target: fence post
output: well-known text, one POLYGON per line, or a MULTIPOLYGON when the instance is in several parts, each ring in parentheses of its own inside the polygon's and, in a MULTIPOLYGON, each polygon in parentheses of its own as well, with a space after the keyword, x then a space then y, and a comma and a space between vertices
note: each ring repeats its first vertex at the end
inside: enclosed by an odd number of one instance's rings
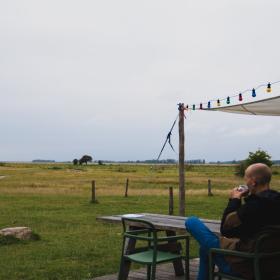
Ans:
POLYGON ((128 188, 129 184, 129 180, 127 177, 126 181, 125 190, 125 197, 128 197, 128 188))
POLYGON ((169 215, 173 215, 174 213, 174 207, 173 192, 173 187, 169 187, 169 215))
POLYGON ((213 194, 211 190, 212 186, 211 184, 211 180, 209 178, 208 181, 208 196, 213 196, 213 194))
POLYGON ((97 199, 96 198, 96 189, 95 182, 93 179, 92 184, 92 196, 91 203, 98 203, 97 199))

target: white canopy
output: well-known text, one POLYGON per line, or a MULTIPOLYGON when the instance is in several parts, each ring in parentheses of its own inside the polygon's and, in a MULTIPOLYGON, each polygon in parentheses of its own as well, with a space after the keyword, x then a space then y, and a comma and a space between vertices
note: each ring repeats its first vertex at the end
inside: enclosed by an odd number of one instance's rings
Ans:
POLYGON ((246 103, 234 105, 224 106, 207 109, 203 109, 203 110, 214 111, 220 111, 232 113, 245 114, 259 115, 274 116, 280 116, 280 96, 275 96, 277 97, 274 97, 262 100, 246 103))

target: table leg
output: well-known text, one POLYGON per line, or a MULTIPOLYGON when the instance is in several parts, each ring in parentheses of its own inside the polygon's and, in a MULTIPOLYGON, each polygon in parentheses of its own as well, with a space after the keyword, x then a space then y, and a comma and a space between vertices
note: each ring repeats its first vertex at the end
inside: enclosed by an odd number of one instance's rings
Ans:
MULTIPOLYGON (((180 276, 184 275, 184 270, 182 262, 182 260, 175 260, 174 262, 173 260, 174 271, 175 269, 175 274, 176 276, 180 276)), ((168 230, 166 232, 167 237, 168 236, 175 236, 176 234, 176 232, 168 230)), ((180 251, 181 246, 176 246, 176 252, 173 253, 181 253, 180 251)), ((170 241, 167 243, 174 245, 176 244, 173 243, 178 243, 175 245, 177 245, 180 244, 176 241, 170 241)))
POLYGON ((185 269, 186 279, 190 279, 190 268, 189 270, 190 262, 189 254, 190 250, 190 239, 188 236, 185 242, 186 242, 186 248, 185 248, 186 250, 185 255, 186 253, 185 265, 185 269))
MULTIPOLYGON (((122 263, 122 267, 120 268, 119 275, 118 279, 121 280, 126 280, 128 277, 129 272, 131 264, 131 261, 127 260, 123 260, 122 263)), ((136 244, 136 240, 134 239, 129 238, 128 240, 127 238, 124 248, 124 254, 128 254, 132 253, 135 249, 136 244)), ((135 229, 135 227, 130 226, 129 229, 131 230, 135 229)))

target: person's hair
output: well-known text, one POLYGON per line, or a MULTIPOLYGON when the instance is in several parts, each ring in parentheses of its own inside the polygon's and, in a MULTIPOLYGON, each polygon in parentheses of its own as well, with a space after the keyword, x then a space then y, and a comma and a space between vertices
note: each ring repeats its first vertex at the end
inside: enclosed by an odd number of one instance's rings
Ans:
POLYGON ((257 164, 255 165, 251 172, 251 176, 255 178, 254 179, 257 185, 262 185, 269 184, 271 180, 272 175, 272 171, 271 170, 267 165, 263 164, 257 164))

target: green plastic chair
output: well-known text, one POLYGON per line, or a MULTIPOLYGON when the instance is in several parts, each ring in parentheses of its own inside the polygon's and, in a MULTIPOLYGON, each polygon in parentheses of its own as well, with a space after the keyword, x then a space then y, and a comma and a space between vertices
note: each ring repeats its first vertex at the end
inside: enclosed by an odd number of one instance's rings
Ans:
POLYGON ((156 275, 156 264, 163 263, 172 262, 176 260, 185 260, 185 279, 189 279, 189 235, 180 235, 164 237, 158 237, 158 231, 151 222, 139 219, 126 218, 122 218, 123 230, 123 242, 121 260, 118 278, 118 280, 126 280, 127 276, 125 270, 125 266, 128 263, 133 262, 145 265, 147 265, 147 280, 154 280, 156 275), (175 242, 179 240, 185 240, 186 244, 186 255, 166 251, 162 251, 157 248, 162 243, 171 242, 175 242), (142 241, 146 246, 132 250, 132 252, 127 251, 125 246, 129 240, 136 242, 136 240, 142 241), (129 229, 129 226, 133 225, 134 222, 136 225, 133 229, 129 229))
POLYGON ((225 279, 240 280, 246 280, 250 278, 243 278, 243 276, 238 277, 229 275, 218 271, 214 271, 214 261, 213 259, 215 255, 232 256, 245 259, 250 267, 249 269, 253 272, 253 279, 258 280, 273 280, 280 279, 280 226, 270 226, 265 228, 254 238, 255 242, 255 246, 252 252, 244 252, 232 250, 220 249, 215 248, 211 248, 209 252, 209 280, 213 280, 217 276, 219 280, 225 278, 225 279), (275 269, 278 270, 275 273, 275 269))

